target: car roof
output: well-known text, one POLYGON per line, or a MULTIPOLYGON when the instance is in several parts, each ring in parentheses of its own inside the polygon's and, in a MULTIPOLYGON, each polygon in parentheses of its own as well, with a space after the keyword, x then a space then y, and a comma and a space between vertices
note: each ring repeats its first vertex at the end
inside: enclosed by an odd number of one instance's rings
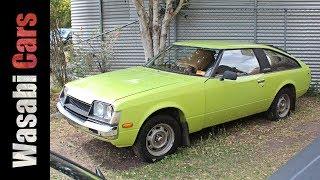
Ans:
POLYGON ((202 48, 215 49, 232 49, 251 48, 257 48, 268 49, 279 52, 288 56, 292 57, 292 56, 284 51, 274 47, 262 44, 250 43, 252 42, 244 41, 224 40, 189 40, 185 41, 180 41, 173 43, 174 45, 185 46, 202 48))
POLYGON ((266 45, 252 43, 244 41, 240 41, 224 40, 187 40, 189 41, 185 41, 175 42, 174 45, 188 46, 204 48, 217 49, 229 49, 248 48, 266 48, 266 45))

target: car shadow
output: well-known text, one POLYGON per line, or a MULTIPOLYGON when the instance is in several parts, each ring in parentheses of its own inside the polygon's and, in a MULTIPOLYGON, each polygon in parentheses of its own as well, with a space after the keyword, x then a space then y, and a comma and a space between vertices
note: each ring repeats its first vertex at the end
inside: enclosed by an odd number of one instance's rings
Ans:
POLYGON ((85 150, 87 154, 91 154, 91 158, 95 161, 97 165, 100 164, 99 167, 103 167, 103 169, 112 170, 129 170, 127 169, 143 166, 141 165, 146 164, 138 158, 130 147, 124 148, 118 148, 109 143, 96 139, 90 139, 92 140, 86 142, 84 145, 83 149, 85 150))
POLYGON ((202 139, 206 139, 210 137, 218 138, 225 132, 227 132, 233 135, 238 135, 236 134, 240 133, 240 129, 236 127, 246 128, 250 126, 256 126, 254 125, 263 126, 268 126, 272 124, 272 121, 267 120, 264 113, 260 113, 253 115, 249 116, 232 121, 224 123, 214 126, 206 128, 203 129, 197 132, 193 133, 190 134, 190 140, 191 146, 201 142, 202 139))
MULTIPOLYGON (((126 170, 139 167, 147 164, 140 159, 136 156, 131 148, 118 148, 109 143, 96 139, 91 139, 85 143, 83 148, 95 163, 99 167, 103 167, 103 169, 112 170, 126 170)), ((238 120, 229 122, 212 127, 206 128, 200 131, 190 134, 190 138, 191 146, 195 145, 201 142, 202 139, 209 138, 213 133, 215 138, 219 138, 219 137, 223 131, 236 135, 240 129, 237 128, 239 125, 244 128, 250 125, 268 125, 272 122, 266 120, 262 118, 262 114, 255 115, 239 119, 238 120)), ((183 150, 181 147, 180 151, 183 150)))

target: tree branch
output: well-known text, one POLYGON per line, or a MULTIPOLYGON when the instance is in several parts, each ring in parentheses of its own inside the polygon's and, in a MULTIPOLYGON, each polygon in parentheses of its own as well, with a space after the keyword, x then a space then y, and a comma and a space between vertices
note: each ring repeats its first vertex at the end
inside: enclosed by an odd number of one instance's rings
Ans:
POLYGON ((143 1, 139 0, 135 0, 137 1, 137 5, 138 5, 142 8, 144 8, 144 1, 142 0, 143 1))
POLYGON ((144 4, 143 0, 132 0, 136 8, 139 20, 140 23, 143 24, 144 27, 147 27, 147 17, 146 13, 144 9, 144 4))
POLYGON ((171 16, 171 19, 170 22, 172 19, 173 18, 180 12, 180 10, 186 5, 188 4, 184 2, 186 2, 186 0, 179 0, 179 4, 178 5, 174 11, 171 16))
POLYGON ((153 0, 153 19, 152 24, 153 28, 152 31, 153 45, 153 49, 154 55, 158 54, 159 52, 160 38, 160 34, 159 11, 160 4, 159 0, 153 0))
POLYGON ((167 0, 166 3, 166 8, 164 17, 162 21, 161 33, 160 38, 160 51, 164 49, 167 37, 169 27, 170 23, 173 19, 180 11, 182 8, 186 3, 184 3, 188 0, 179 0, 179 3, 176 9, 174 11, 173 8, 173 0, 167 0))
POLYGON ((149 9, 148 16, 148 22, 150 31, 151 33, 153 26, 152 28, 153 14, 153 0, 149 0, 149 4, 147 5, 149 5, 148 9, 149 7, 148 11, 149 9))
MULTIPOLYGON (((162 22, 162 24, 170 24, 170 23, 173 19, 181 10, 184 6, 188 5, 188 0, 179 0, 179 3, 175 10, 172 12, 171 10, 170 17, 165 20, 170 22, 162 22)), ((171 1, 171 6, 173 2, 173 1, 174 0, 168 0, 171 1)), ((166 10, 167 8, 169 6, 166 6, 166 10)), ((172 9, 173 11, 173 6, 172 9)))
POLYGON ((132 0, 134 4, 137 11, 140 27, 141 37, 146 59, 147 60, 157 54, 165 48, 167 37, 168 36, 170 23, 179 12, 181 11, 182 7, 186 5, 188 0, 180 0, 176 8, 173 8, 173 2, 176 0, 163 0, 166 4, 165 12, 163 18, 160 17, 160 0, 149 0, 148 11, 145 10, 144 5, 144 0, 132 0))
MULTIPOLYGON (((173 0, 167 0, 166 3, 166 8, 164 16, 162 20, 162 24, 161 35, 165 32, 164 31, 169 24, 171 14, 173 10, 173 0)), ((183 0, 179 0, 181 1, 183 0)))

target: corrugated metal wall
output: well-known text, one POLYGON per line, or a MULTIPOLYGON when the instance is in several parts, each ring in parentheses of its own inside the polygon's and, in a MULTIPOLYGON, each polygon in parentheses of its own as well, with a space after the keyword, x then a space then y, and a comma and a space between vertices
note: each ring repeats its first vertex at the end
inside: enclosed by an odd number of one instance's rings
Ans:
MULTIPOLYGON (((182 11, 170 28, 170 38, 167 43, 190 39, 226 39, 252 41, 254 42, 272 44, 285 49, 311 66, 313 81, 320 80, 320 1, 318 0, 223 0, 191 0, 188 9, 182 11)), ((116 69, 144 64, 144 55, 139 32, 139 24, 134 24, 121 30, 121 34, 115 45, 115 59, 112 63, 112 69, 116 69)), ((75 32, 78 32, 80 27, 83 27, 82 33, 88 35, 99 28, 99 0, 72 0, 72 25, 75 32)), ((102 0, 103 18, 103 26, 104 30, 112 29, 136 20, 137 16, 131 0, 102 0)))
POLYGON ((225 39, 248 40, 253 40, 254 34, 254 26, 253 13, 254 13, 252 9, 234 9, 229 8, 225 9, 191 9, 184 11, 185 15, 183 16, 179 16, 177 22, 177 41, 192 39, 225 39))
MULTIPOLYGON (((144 54, 139 32, 140 32, 138 23, 137 23, 121 29, 119 37, 115 42, 114 46, 114 50, 115 54, 114 55, 115 59, 112 63, 112 69, 117 69, 126 68, 132 66, 136 66, 140 65, 144 63, 144 54)), ((103 23, 105 30, 111 30, 118 27, 122 26, 136 20, 138 16, 134 10, 134 5, 132 4, 132 0, 103 0, 103 23)))
POLYGON ((318 0, 257 0, 257 4, 259 7, 260 8, 280 8, 297 9, 318 9, 320 5, 320 1, 318 0))
POLYGON ((300 58, 310 66, 312 71, 312 77, 314 81, 316 80, 320 83, 320 9, 316 10, 291 10, 289 9, 287 13, 286 44, 286 50, 294 55, 299 58, 300 58))
MULTIPOLYGON (((72 0, 71 3, 71 19, 73 35, 73 41, 75 45, 76 46, 77 46, 80 40, 87 39, 91 37, 99 32, 100 24, 100 15, 99 4, 99 0, 72 0)), ((81 43, 83 45, 85 45, 84 49, 86 49, 90 50, 89 44, 85 44, 81 43)), ((91 46, 98 46, 97 42, 93 41, 91 46)))

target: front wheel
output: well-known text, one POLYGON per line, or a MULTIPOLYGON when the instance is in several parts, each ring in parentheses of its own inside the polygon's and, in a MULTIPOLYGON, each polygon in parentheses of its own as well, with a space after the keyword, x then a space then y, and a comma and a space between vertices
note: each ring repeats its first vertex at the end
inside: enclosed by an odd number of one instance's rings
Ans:
POLYGON ((175 152, 180 144, 181 136, 181 132, 179 124, 174 118, 168 115, 157 115, 152 117, 142 126, 135 143, 133 149, 136 155, 144 160, 148 162, 154 162, 163 159, 167 155, 175 152))
POLYGON ((276 96, 271 106, 268 111, 268 118, 275 121, 276 120, 285 118, 290 115, 290 111, 294 102, 293 93, 290 89, 286 88, 281 90, 280 90, 276 96))

